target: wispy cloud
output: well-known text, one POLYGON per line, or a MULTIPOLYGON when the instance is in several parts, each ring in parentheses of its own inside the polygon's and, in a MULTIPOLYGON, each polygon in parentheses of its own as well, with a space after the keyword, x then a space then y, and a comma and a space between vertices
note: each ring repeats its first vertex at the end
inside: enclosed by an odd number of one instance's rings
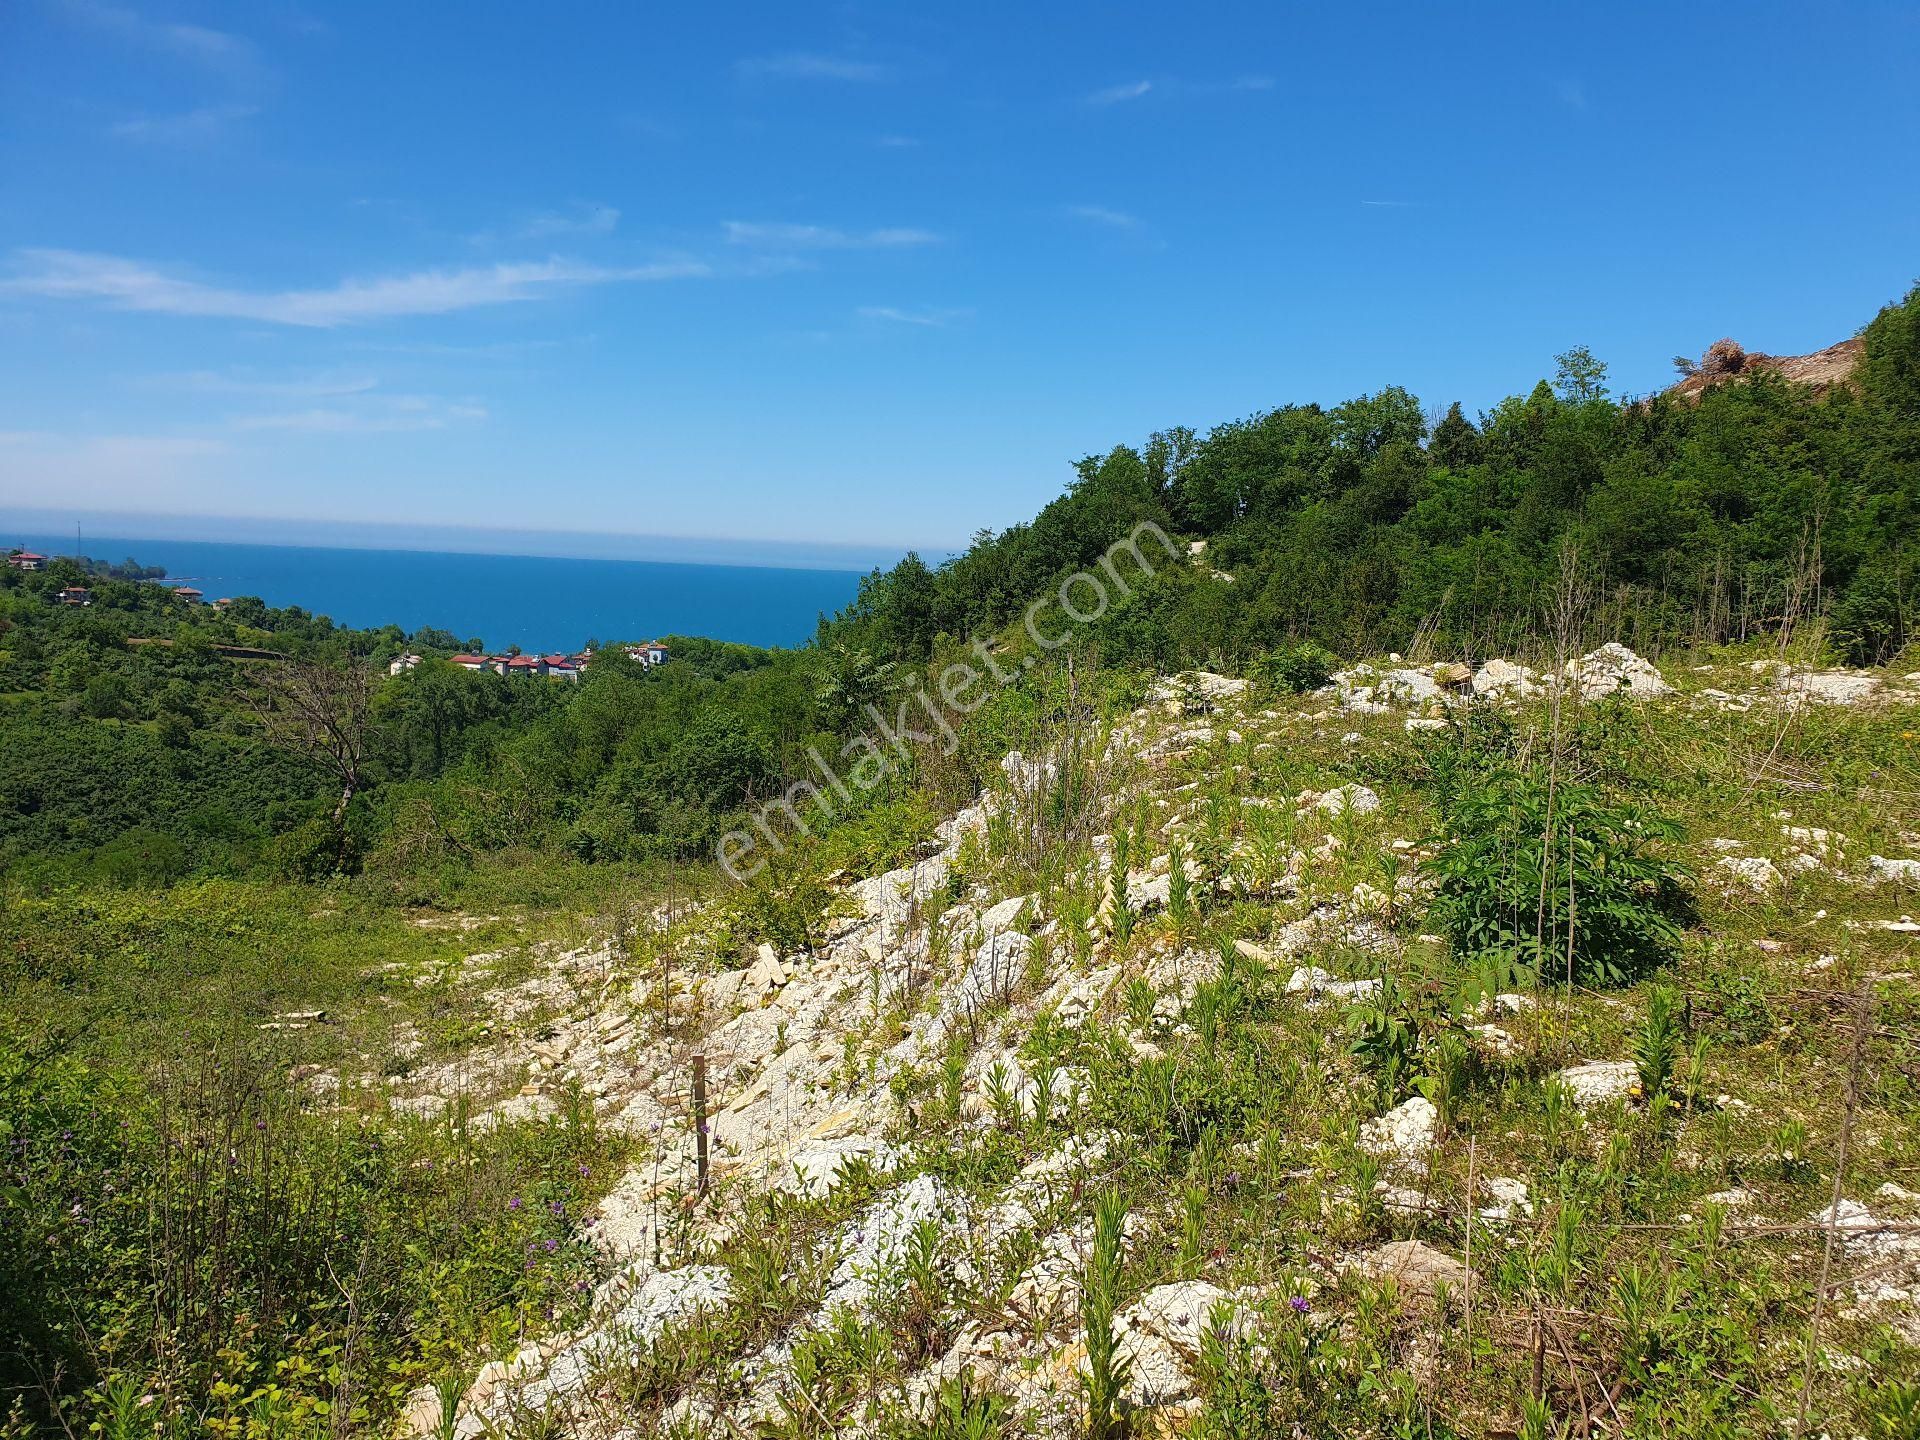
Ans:
POLYGON ((1095 91, 1085 97, 1085 103, 1097 106, 1111 105, 1142 98, 1153 90, 1153 82, 1144 80, 1119 84, 1095 91))
POLYGON ((41 431, 0 431, 0 458, 4 458, 0 498, 27 504, 44 504, 49 494, 85 495, 90 504, 111 500, 149 504, 159 485, 206 478, 208 465, 231 450, 229 443, 214 437, 134 434, 71 434, 41 431))
POLYGON ((397 317, 443 314, 486 306, 531 300, 563 290, 598 284, 696 278, 712 273, 702 261, 670 260, 629 267, 596 266, 563 259, 424 271, 368 279, 350 278, 326 289, 267 291, 239 290, 169 275, 143 262, 107 255, 51 249, 17 251, 17 272, 0 282, 0 294, 100 302, 117 309, 169 315, 239 319, 320 329, 397 317))
POLYGON ((174 147, 185 147, 209 143, 222 137, 228 130, 258 114, 257 105, 226 104, 201 107, 178 114, 134 116, 111 125, 109 133, 116 138, 144 144, 174 147))
POLYGON ((862 306, 855 312, 860 319, 927 328, 939 328, 970 317, 974 312, 970 309, 907 309, 889 306, 862 306))
POLYGON ((1131 214, 1104 206, 1085 204, 1065 206, 1065 213, 1070 217, 1113 229, 1130 230, 1138 228, 1140 221, 1131 214))
POLYGON ((764 77, 870 83, 890 79, 894 72, 890 66, 848 57, 810 52, 791 52, 776 55, 749 57, 736 62, 735 72, 746 78, 764 77))
POLYGON ((1182 97, 1186 98, 1269 91, 1276 87, 1274 77, 1263 74, 1246 74, 1222 80, 1184 80, 1176 77, 1121 83, 1095 91, 1083 97, 1083 103, 1093 106, 1109 106, 1143 98, 1150 94, 1169 98, 1182 97))
POLYGON ((510 241, 546 241, 561 239, 602 237, 613 233, 621 220, 621 211, 613 206, 592 202, 576 202, 565 209, 537 212, 505 227, 482 230, 468 237, 475 245, 487 245, 510 241))
POLYGON ((150 386, 171 391, 203 395, 244 396, 285 399, 322 399, 365 394, 377 389, 380 382, 376 376, 360 373, 337 374, 326 373, 288 378, 266 378, 248 374, 234 374, 201 370, 158 375, 145 382, 150 386))
POLYGON ((1414 208, 1418 202, 1389 199, 1363 199, 1359 202, 1363 207, 1382 208, 1414 208))
POLYGON ((621 213, 617 208, 602 204, 578 204, 564 212, 546 212, 532 218, 521 231, 524 238, 535 239, 568 236, 598 236, 611 234, 619 224, 621 213))
POLYGON ((230 33, 197 25, 149 20, 130 8, 88 0, 65 0, 60 9, 75 20, 124 43, 179 58, 240 81, 253 82, 262 78, 263 66, 256 48, 250 41, 230 33))
POLYGON ((455 423, 485 420, 486 408, 472 400, 450 401, 435 396, 413 395, 372 396, 368 403, 349 407, 316 407, 298 411, 236 417, 228 423, 236 431, 272 431, 329 434, 370 434, 441 430, 455 423))
POLYGON ((857 231, 807 224, 726 221, 723 228, 728 244, 762 247, 782 247, 804 249, 879 249, 912 247, 937 243, 941 237, 925 229, 894 227, 857 231))

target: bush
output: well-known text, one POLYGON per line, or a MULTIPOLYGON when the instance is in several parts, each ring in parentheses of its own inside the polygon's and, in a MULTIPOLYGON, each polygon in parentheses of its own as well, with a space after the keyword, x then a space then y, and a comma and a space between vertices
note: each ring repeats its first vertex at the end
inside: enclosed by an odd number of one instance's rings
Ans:
POLYGON ((1442 849, 1426 868, 1440 883, 1433 916, 1460 954, 1500 961, 1541 981, 1567 977, 1577 983, 1621 984, 1666 960, 1679 938, 1685 899, 1681 870, 1657 852, 1682 834, 1678 824, 1641 806, 1611 800, 1593 785, 1550 781, 1543 766, 1491 766, 1484 781, 1462 788, 1446 808, 1442 849))
POLYGON ((142 1433, 183 1433, 189 1416, 214 1433, 245 1434, 245 1417, 272 1416, 275 1434, 303 1434, 304 1422, 337 1406, 354 1429, 372 1428, 406 1390, 452 1362, 512 1345, 529 1326, 566 1324, 587 1296, 598 1265, 587 1231, 586 1183, 615 1157, 585 1111, 552 1124, 503 1125, 482 1135, 435 1125, 371 1123, 306 1112, 266 1057, 210 1056, 138 1081, 43 1053, 0 1033, 0 1219, 10 1239, 0 1247, 0 1414, 13 1394, 31 1407, 57 1400, 67 1434, 138 1399, 142 1433))
POLYGON ((1318 689, 1330 682, 1336 657, 1313 641, 1305 641, 1271 651, 1257 659, 1251 668, 1251 677, 1260 689, 1269 694, 1299 694, 1318 689))

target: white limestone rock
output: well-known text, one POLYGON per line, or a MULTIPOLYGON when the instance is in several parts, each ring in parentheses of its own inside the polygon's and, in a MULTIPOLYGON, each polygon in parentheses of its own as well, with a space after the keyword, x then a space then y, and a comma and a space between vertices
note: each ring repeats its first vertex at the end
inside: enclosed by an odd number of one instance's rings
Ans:
POLYGON ((1370 787, 1350 782, 1321 794, 1314 802, 1314 807, 1322 813, 1336 816, 1344 814, 1364 815, 1378 812, 1382 806, 1379 796, 1370 787))
POLYGON ((864 1162, 880 1174, 892 1173, 902 1161, 900 1153, 884 1139, 872 1135, 856 1134, 848 1136, 809 1142, 789 1155, 786 1163, 774 1177, 773 1189, 817 1198, 826 1196, 837 1188, 848 1165, 864 1162))
POLYGON ((1716 863, 1716 869, 1727 873, 1731 882, 1756 894, 1766 894, 1778 889, 1783 882, 1783 876, 1771 859, 1754 856, 1725 856, 1716 863))
POLYGON ((1437 1108, 1425 1098, 1416 1096, 1378 1117, 1364 1122, 1360 1128, 1359 1141, 1360 1148, 1375 1155, 1402 1160, 1416 1159, 1426 1154, 1435 1142, 1438 1126, 1437 1108))
POLYGON ((1802 699, 1813 703, 1846 706, 1862 704, 1876 697, 1883 688, 1881 680, 1874 676, 1846 671, 1792 673, 1778 682, 1781 692, 1793 699, 1802 699))
POLYGON ((1596 699, 1623 691, 1635 698, 1645 699, 1665 697, 1674 691, 1655 667, 1630 649, 1616 642, 1609 642, 1593 652, 1567 664, 1567 674, 1578 686, 1583 699, 1596 699))
POLYGON ((1353 1268, 1375 1280, 1392 1279, 1402 1295, 1432 1301, 1443 1286, 1454 1299, 1462 1298, 1472 1282, 1471 1272, 1460 1262, 1418 1240, 1404 1240, 1381 1245, 1352 1257, 1344 1268, 1353 1268))
POLYGON ((1587 1062, 1558 1072, 1556 1078, 1569 1090, 1576 1105, 1583 1109, 1589 1109, 1629 1098, 1638 1092, 1640 1084, 1638 1067, 1632 1061, 1587 1062))
POLYGON ((1491 699, 1527 698, 1540 694, 1542 687, 1538 673, 1529 668, 1503 659, 1496 658, 1488 661, 1473 675, 1472 688, 1476 695, 1491 699))
POLYGON ((1920 860, 1886 857, 1875 854, 1868 857, 1868 877, 1870 882, 1877 885, 1890 883, 1920 885, 1920 860))

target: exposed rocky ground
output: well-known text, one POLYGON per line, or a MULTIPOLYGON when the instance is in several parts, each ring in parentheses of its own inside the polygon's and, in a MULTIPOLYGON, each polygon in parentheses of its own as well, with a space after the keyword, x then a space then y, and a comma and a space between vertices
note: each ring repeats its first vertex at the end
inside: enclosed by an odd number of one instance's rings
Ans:
MULTIPOLYGON (((1261 700, 1240 680, 1202 673, 1164 683, 1102 740, 1107 790, 1089 862, 1066 876, 1011 861, 1057 761, 1009 753, 997 785, 937 828, 909 865, 843 883, 813 953, 759 952, 742 966, 717 949, 705 912, 655 916, 658 944, 474 957, 456 982, 489 988, 494 1031, 461 1057, 351 1081, 421 1115, 549 1113, 579 1102, 639 1140, 643 1156, 603 1200, 596 1227, 608 1266, 584 1329, 533 1338, 447 1395, 423 1389, 408 1410, 416 1434, 545 1426, 584 1436, 884 1429, 884 1417, 928 1413, 954 1376, 1007 1397, 1018 1430, 1079 1434, 1087 1346, 1080 1310, 1095 1194, 1111 1186, 1145 1139, 1097 1092, 1115 1063, 1175 1078, 1207 1039, 1223 971, 1271 974, 1282 1042, 1305 1059, 1295 1130, 1209 1131, 1158 1191, 1136 1187, 1127 1248, 1138 1287, 1122 1297, 1114 1325, 1140 1423, 1184 1427, 1204 1408, 1203 1350, 1225 1333, 1271 1347, 1288 1325, 1332 1343, 1383 1301, 1402 1317, 1380 1362, 1432 1396, 1462 1321, 1495 1344, 1533 1345, 1513 1302, 1515 1269, 1549 1263, 1571 1200, 1522 1126, 1541 1128, 1561 1156, 1627 1154, 1689 1198, 1640 1242, 1652 1253, 1704 1214, 1807 1285, 1831 1270, 1821 1355, 1856 1367, 1864 1325, 1920 1342, 1920 1186, 1913 1110, 1892 1080, 1849 1132, 1848 1168, 1836 1186, 1834 1094, 1845 1085, 1845 1041, 1809 1053, 1794 1027, 1845 1026, 1833 1011, 1854 992, 1911 1015, 1920 840, 1864 786, 1846 795, 1782 767, 1781 727, 1914 712, 1920 676, 1806 669, 1767 660, 1665 672, 1613 644, 1549 674, 1514 663, 1356 666, 1313 695, 1261 700), (1351 1066, 1350 1018, 1393 982, 1449 963, 1422 926, 1432 819, 1395 774, 1420 738, 1475 710, 1539 707, 1556 695, 1571 709, 1623 696, 1646 716, 1684 716, 1706 736, 1745 726, 1760 767, 1750 807, 1719 819, 1693 814, 1686 850, 1701 893, 1700 952, 1755 990, 1712 984, 1759 1007, 1751 1035, 1710 1048, 1662 1159, 1647 1158, 1635 992, 1498 991, 1460 1015, 1478 1066, 1509 1098, 1463 1109, 1416 1094, 1387 1106, 1351 1066), (1210 1212, 1254 1178, 1285 1199, 1286 1237, 1245 1240, 1210 1212), (826 1357, 859 1348, 862 1325, 903 1337, 886 1379, 850 1390, 826 1357), (690 1090, 695 1056, 704 1057, 712 1175, 699 1199, 690 1090), (1136 838, 1121 896, 1113 858, 1122 829, 1136 838)), ((1517 1426, 1510 1396, 1454 1396, 1482 1430, 1517 1426)), ((1598 1424, 1609 1387, 1567 1362, 1598 1424)))
POLYGON ((1791 382, 1824 390, 1849 380, 1864 354, 1864 341, 1856 336, 1802 356, 1777 356, 1748 351, 1732 339, 1723 339, 1711 345, 1694 370, 1672 387, 1672 393, 1692 399, 1712 386, 1767 371, 1791 382))

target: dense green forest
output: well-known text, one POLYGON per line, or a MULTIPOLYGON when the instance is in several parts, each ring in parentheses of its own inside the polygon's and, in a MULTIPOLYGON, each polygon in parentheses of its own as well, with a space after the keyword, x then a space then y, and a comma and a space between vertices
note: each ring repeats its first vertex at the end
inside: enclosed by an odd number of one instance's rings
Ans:
POLYGON ((1291 405, 1198 431, 1177 426, 1080 462, 1070 487, 1029 523, 978 536, 966 553, 935 569, 915 555, 864 580, 857 601, 794 652, 675 638, 672 663, 650 672, 606 651, 577 686, 512 682, 435 662, 373 686, 356 721, 356 774, 345 795, 323 754, 274 740, 272 675, 288 666, 374 670, 407 646, 444 656, 452 635, 344 630, 317 616, 242 599, 220 613, 66 562, 0 579, 0 862, 15 885, 166 883, 188 874, 372 872, 420 895, 485 855, 542 851, 587 861, 703 856, 741 807, 805 771, 810 748, 829 753, 905 680, 987 636, 1019 652, 1024 610, 1145 520, 1204 550, 1197 564, 1161 562, 1070 642, 1112 672, 1208 664, 1233 670, 1302 639, 1348 656, 1412 648, 1469 659, 1523 648, 1542 630, 1570 556, 1596 595, 1588 627, 1652 652, 1768 632, 1790 614, 1824 618, 1837 659, 1877 664, 1908 643, 1915 623, 1913 535, 1920 534, 1920 287, 1871 321, 1856 383, 1819 394, 1760 372, 1692 398, 1615 399, 1586 351, 1560 356, 1556 376, 1470 420, 1455 403, 1432 424, 1419 399, 1393 386, 1337 406, 1291 405), (58 590, 88 580, 90 607, 55 605, 58 590), (290 660, 230 658, 219 646, 277 650, 290 660))

